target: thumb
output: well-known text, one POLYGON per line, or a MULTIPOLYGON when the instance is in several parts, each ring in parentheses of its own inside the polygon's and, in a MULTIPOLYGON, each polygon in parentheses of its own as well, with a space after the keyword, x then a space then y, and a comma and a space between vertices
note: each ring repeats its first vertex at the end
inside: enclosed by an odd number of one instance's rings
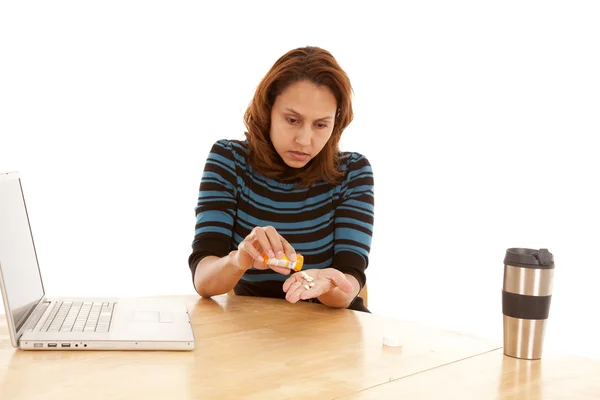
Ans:
POLYGON ((339 271, 335 271, 335 273, 331 274, 330 279, 334 285, 344 292, 349 293, 351 293, 353 289, 352 285, 350 282, 343 273, 339 271))

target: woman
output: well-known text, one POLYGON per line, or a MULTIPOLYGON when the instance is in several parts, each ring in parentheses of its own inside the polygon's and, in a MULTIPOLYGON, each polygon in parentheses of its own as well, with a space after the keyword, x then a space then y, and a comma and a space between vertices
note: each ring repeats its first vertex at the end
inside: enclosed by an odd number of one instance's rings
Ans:
POLYGON ((340 152, 338 146, 342 133, 352 120, 351 86, 347 76, 330 53, 320 48, 307 47, 293 50, 282 56, 261 81, 245 114, 246 140, 220 140, 214 144, 207 159, 200 185, 196 214, 196 228, 189 263, 196 291, 203 297, 225 294, 233 288, 235 294, 282 298, 294 303, 300 300, 316 301, 331 307, 368 311, 358 294, 365 284, 374 218, 373 172, 367 158, 358 153, 340 152), (290 270, 282 267, 270 267, 263 262, 263 255, 280 258, 285 255, 292 261, 296 260, 296 252, 304 257, 303 271, 290 274, 290 270))

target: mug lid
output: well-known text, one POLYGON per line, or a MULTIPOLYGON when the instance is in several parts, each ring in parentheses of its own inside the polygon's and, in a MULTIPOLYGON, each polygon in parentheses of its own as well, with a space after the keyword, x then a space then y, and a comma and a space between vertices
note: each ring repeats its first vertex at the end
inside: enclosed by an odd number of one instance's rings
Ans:
POLYGON ((538 249, 518 248, 509 248, 506 252, 504 263, 508 265, 520 264, 526 265, 544 267, 554 267, 554 262, 553 255, 548 250, 544 248, 537 250, 538 249))

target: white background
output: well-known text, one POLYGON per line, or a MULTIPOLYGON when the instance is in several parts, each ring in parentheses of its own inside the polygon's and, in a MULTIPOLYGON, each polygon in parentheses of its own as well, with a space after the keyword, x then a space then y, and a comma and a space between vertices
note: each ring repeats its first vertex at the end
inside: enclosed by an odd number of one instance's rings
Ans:
POLYGON ((278 57, 294 47, 316 45, 330 50, 350 76, 355 92, 355 119, 343 136, 342 149, 363 152, 373 164, 376 184, 376 225, 368 276, 370 309, 375 313, 432 324, 500 339, 502 334, 501 295, 504 251, 510 247, 548 248, 556 257, 556 276, 546 346, 600 358, 598 311, 600 215, 598 136, 600 132, 600 7, 593 1, 417 2, 391 6, 386 2, 313 1, 291 2, 233 2, 121 1, 3 2, 0 8, 0 171, 21 170, 44 280, 48 294, 99 295, 141 295, 194 293, 187 261, 193 236, 196 195, 206 155, 216 139, 243 139, 242 114, 262 76, 278 57))

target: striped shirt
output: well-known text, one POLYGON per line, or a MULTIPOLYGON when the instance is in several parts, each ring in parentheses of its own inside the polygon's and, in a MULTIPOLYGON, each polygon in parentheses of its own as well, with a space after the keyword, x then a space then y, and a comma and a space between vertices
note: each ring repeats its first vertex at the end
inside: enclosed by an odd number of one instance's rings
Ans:
MULTIPOLYGON (((304 256, 304 269, 314 269, 333 268, 355 277, 362 288, 366 283, 365 270, 368 265, 374 219, 374 188, 373 173, 367 158, 356 152, 342 152, 341 170, 345 172, 343 180, 338 184, 321 182, 308 188, 298 188, 292 183, 281 183, 256 172, 247 161, 247 141, 219 140, 213 145, 206 162, 200 184, 198 200, 195 210, 196 218, 195 232, 189 264, 193 277, 198 262, 204 257, 211 255, 222 257, 233 251, 255 226, 273 226, 292 246, 297 253, 304 256)), ((270 270, 257 270, 253 268, 243 274, 240 283, 254 288, 254 294, 273 297, 285 297, 281 283, 289 277, 270 270)))

